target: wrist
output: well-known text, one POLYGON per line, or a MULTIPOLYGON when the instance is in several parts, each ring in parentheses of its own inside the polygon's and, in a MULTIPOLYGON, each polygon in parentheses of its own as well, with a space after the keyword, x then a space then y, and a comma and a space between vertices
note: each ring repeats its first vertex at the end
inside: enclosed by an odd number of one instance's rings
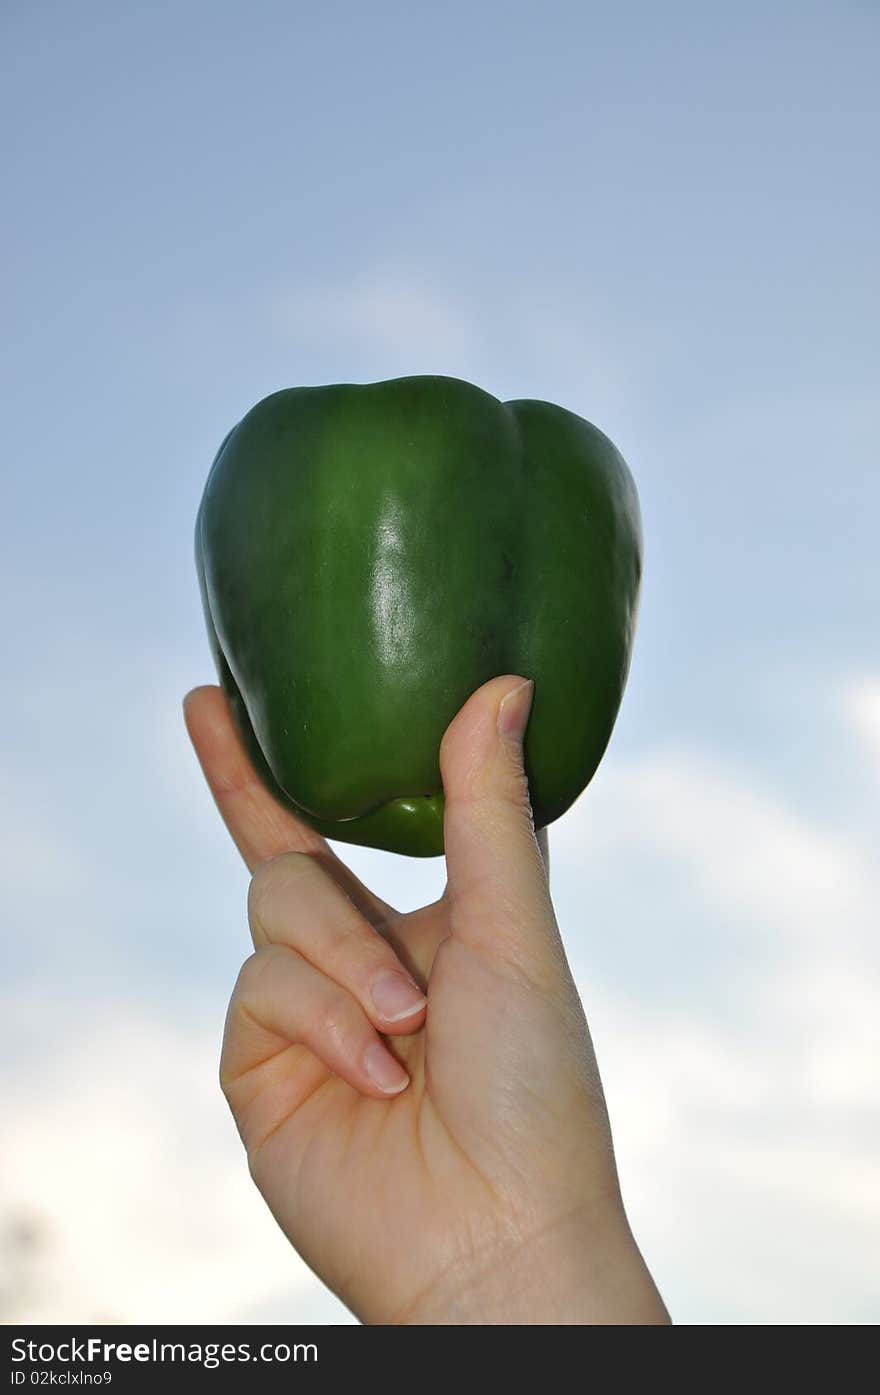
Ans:
POLYGON ((506 1241, 489 1251, 458 1262, 411 1308, 396 1320, 407 1325, 644 1325, 669 1324, 669 1316, 634 1241, 620 1204, 604 1206, 600 1214, 581 1215, 548 1225, 531 1236, 506 1241))

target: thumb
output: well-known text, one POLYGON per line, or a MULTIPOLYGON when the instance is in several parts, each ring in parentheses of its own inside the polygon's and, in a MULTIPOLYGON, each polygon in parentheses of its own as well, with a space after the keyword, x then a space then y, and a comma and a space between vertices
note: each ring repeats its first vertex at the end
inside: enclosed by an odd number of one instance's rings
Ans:
POLYGON ((462 939, 487 941, 496 952, 506 945, 517 960, 524 949, 546 948, 548 941, 559 942, 550 896, 546 866, 535 833, 523 758, 523 738, 531 711, 534 683, 513 674, 492 679, 472 694, 447 729, 439 751, 445 798, 444 833, 447 867, 447 898, 450 904, 453 934, 462 939))

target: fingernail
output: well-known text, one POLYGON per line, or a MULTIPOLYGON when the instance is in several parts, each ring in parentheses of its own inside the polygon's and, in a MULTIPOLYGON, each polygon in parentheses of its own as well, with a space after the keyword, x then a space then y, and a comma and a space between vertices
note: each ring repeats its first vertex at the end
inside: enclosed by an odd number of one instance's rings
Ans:
POLYGON ((386 971, 380 975, 372 985, 371 994, 378 1013, 386 1022, 394 1023, 413 1015, 424 1007, 427 1000, 418 988, 402 973, 395 971, 386 971))
POLYGON ((384 1093, 391 1095, 400 1093, 409 1084, 409 1077, 400 1064, 380 1042, 376 1042, 367 1051, 364 1058, 364 1064, 368 1075, 374 1084, 384 1093))
POLYGON ((527 679, 512 688, 503 698, 499 708, 497 723, 499 735, 506 738, 522 739, 527 725, 532 705, 534 689, 534 680, 527 679))

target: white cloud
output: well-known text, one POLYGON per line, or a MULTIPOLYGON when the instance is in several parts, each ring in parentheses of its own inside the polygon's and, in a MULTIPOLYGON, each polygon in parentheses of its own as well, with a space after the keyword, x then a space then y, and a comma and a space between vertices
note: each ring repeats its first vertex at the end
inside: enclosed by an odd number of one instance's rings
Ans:
POLYGON ((770 927, 774 934, 787 934, 798 947, 808 935, 823 941, 836 940, 844 923, 848 938, 855 927, 864 928, 873 911, 874 878, 854 840, 818 826, 773 789, 761 787, 718 761, 687 750, 670 748, 628 763, 618 762, 602 776, 601 793, 583 798, 550 835, 553 855, 583 858, 584 849, 609 852, 612 847, 631 859, 634 848, 647 848, 675 861, 695 892, 707 903, 770 927))
POLYGON ((144 1010, 72 1011, 59 1004, 21 1002, 4 1006, 15 1037, 30 1055, 15 1071, 3 1070, 6 1130, 0 1161, 1 1218, 7 1240, 0 1253, 5 1279, 0 1285, 4 1320, 26 1322, 237 1322, 273 1320, 351 1321, 349 1315, 319 1283, 283 1238, 249 1178, 244 1154, 217 1083, 218 1031, 166 1022, 144 1010), (38 1024, 55 1023, 48 1041, 38 1024))
MULTIPOLYGON (((749 958, 735 982, 694 988, 689 1004, 665 1001, 662 984, 634 995, 602 987, 579 945, 575 965, 599 1053, 631 1217, 673 1307, 686 1321, 803 1323, 863 1321, 880 1281, 880 1194, 877 1187, 877 1063, 880 1059, 880 962, 876 938, 880 869, 860 853, 860 828, 848 837, 817 822, 773 790, 694 752, 678 749, 608 766, 595 790, 551 835, 555 879, 564 886, 582 879, 585 859, 637 879, 651 856, 667 862, 684 889, 686 912, 722 950, 726 924, 753 936, 767 953, 749 958)), ((653 911, 649 884, 642 896, 647 923, 653 911)), ((633 926, 634 955, 645 941, 633 926)))
POLYGON ((845 715, 868 754, 876 764, 878 773, 880 775, 880 678, 867 678, 847 684, 842 690, 842 707, 845 715))
MULTIPOLYGON (((825 1022, 812 1023, 820 1036, 809 1059, 811 1043, 783 1017, 771 1024, 757 1011, 752 1033, 714 1019, 709 1003, 695 1007, 694 1021, 683 1021, 661 1003, 641 1005, 599 992, 582 970, 579 977, 597 1045, 611 1111, 625 1197, 633 1226, 674 1315, 684 1321, 780 1323, 852 1322, 877 1289, 880 1248, 880 1198, 876 1184, 876 1094, 837 1088, 856 1069, 867 1084, 860 1033, 839 1032, 830 1040, 825 1022), (836 1049, 829 1080, 822 1077, 829 1046, 836 1049)), ((785 994, 792 986, 786 970, 774 978, 773 991, 785 994)))

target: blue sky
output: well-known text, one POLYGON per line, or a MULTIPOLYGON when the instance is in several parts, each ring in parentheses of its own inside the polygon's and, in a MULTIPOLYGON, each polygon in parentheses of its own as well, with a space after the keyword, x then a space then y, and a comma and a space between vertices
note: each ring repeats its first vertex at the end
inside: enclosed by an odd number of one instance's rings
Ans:
MULTIPOLYGON (((280 1242, 249 1183, 214 1077, 224 1003, 246 949, 245 876, 203 789, 179 719, 182 693, 212 676, 192 561, 193 520, 212 455, 229 426, 256 400, 279 387, 440 371, 472 380, 501 397, 548 397, 595 421, 622 449, 638 482, 646 525, 646 571, 636 657, 618 728, 594 786, 552 833, 556 904, 603 1064, 632 1219, 673 1313, 683 1321, 864 1321, 876 1316, 880 1223, 876 1195, 877 808, 880 779, 877 518, 878 11, 868 3, 685 4, 162 4, 135 6, 7 3, 1 16, 5 295, 2 591, 6 601, 3 724, 4 1083, 15 1103, 0 1179, 6 1212, 38 1228, 25 1266, 18 1312, 67 1318, 340 1318, 340 1310, 280 1242)), ((443 867, 358 851, 350 857, 389 899, 412 906, 437 894, 443 867)))

